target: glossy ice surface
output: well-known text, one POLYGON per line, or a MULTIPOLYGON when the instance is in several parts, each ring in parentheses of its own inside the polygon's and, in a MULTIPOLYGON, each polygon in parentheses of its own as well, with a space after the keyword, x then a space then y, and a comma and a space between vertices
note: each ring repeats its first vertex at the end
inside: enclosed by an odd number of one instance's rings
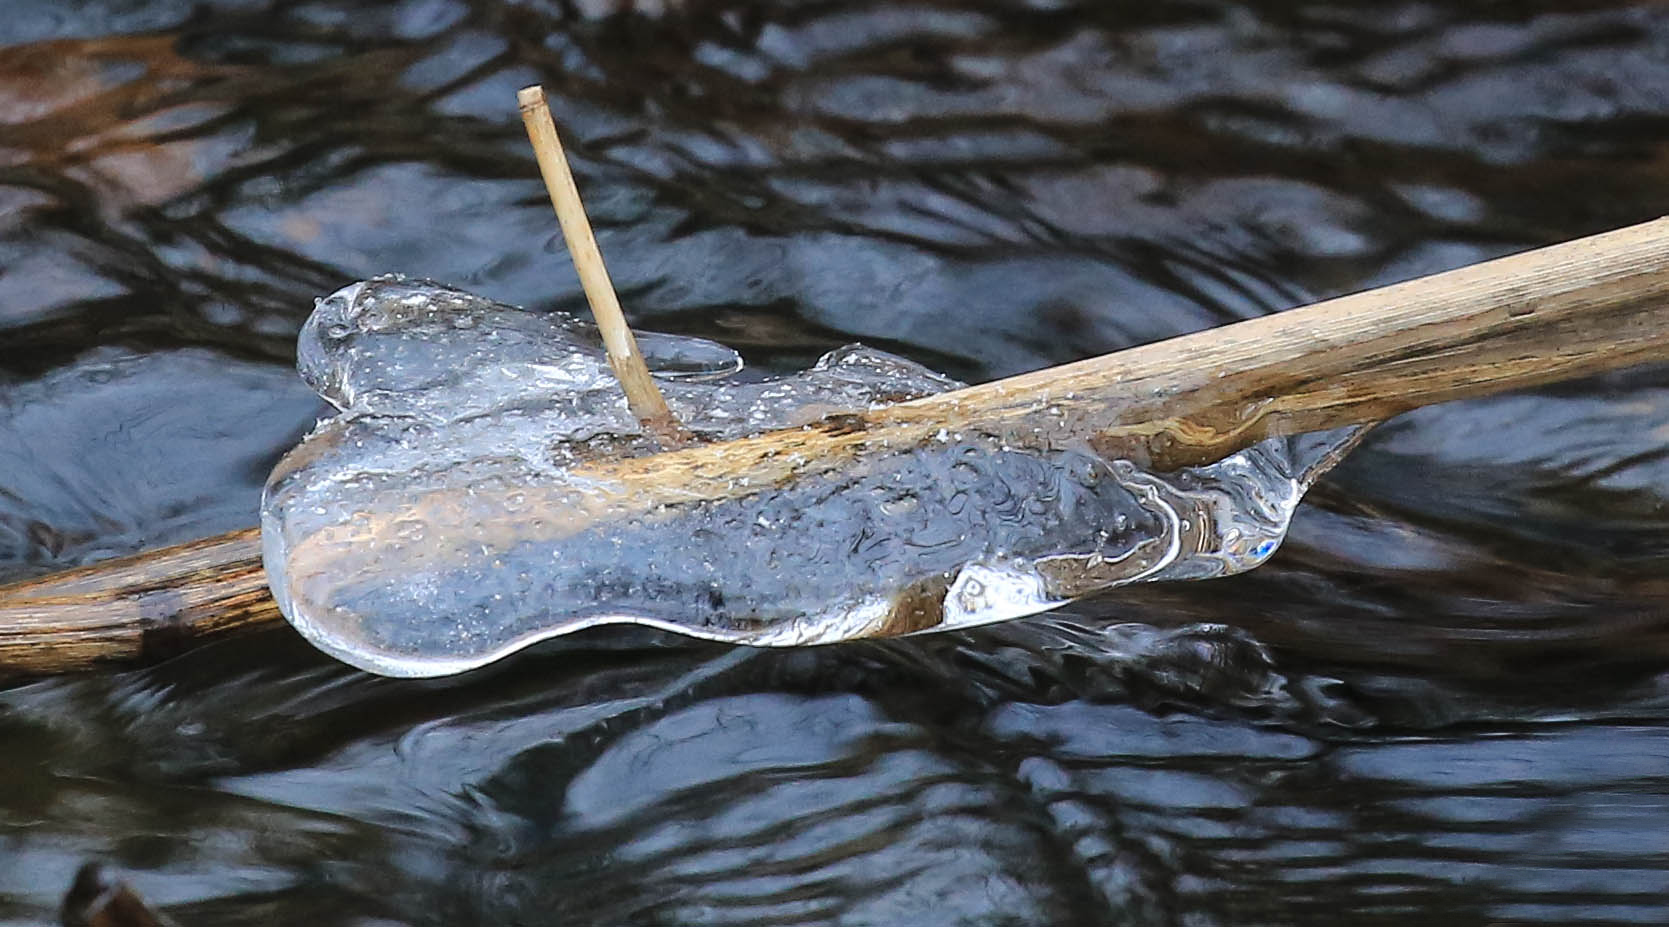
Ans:
MULTIPOLYGON (((301 375, 343 413, 325 422, 275 469, 264 496, 263 529, 268 576, 284 613, 314 644, 354 665, 387 675, 426 676, 469 670, 538 640, 601 623, 642 623, 711 639, 758 645, 812 644, 972 626, 1034 614, 1080 596, 1133 581, 1224 576, 1257 566, 1278 546, 1301 494, 1347 434, 1266 442, 1208 466, 1160 475, 1041 433, 1030 445, 948 427, 926 441, 769 486, 730 485, 724 493, 639 498, 596 464, 657 451, 629 413, 591 326, 567 316, 525 311, 433 284, 386 278, 353 285, 321 301, 300 335, 301 375)), ((762 381, 739 380, 740 357, 711 341, 648 333, 642 347, 680 421, 703 440, 724 440, 795 426, 827 425, 827 417, 951 389, 959 384, 911 362, 858 345, 835 350, 801 374, 762 381)))
MULTIPOLYGON (((295 374, 296 336, 316 297, 390 269, 431 276, 514 304, 584 308, 514 105, 518 87, 544 81, 616 285, 641 328, 706 336, 740 348, 753 371, 790 372, 855 339, 980 382, 1668 214, 1669 6, 1643 0, 1482 2, 832 3, 364 0, 7 0, 0 8, 0 579, 22 578, 252 525, 264 479, 328 409, 295 374)), ((459 927, 869 927, 1650 925, 1669 921, 1669 377, 1661 370, 1420 411, 1384 424, 1306 494, 1280 551, 1259 569, 1212 582, 1132 584, 1032 618, 953 632, 815 648, 733 648, 630 625, 565 636, 476 672, 434 681, 381 678, 338 663, 283 628, 226 640, 155 665, 12 684, 0 698, 0 927, 50 924, 78 866, 101 858, 178 924, 459 927)))

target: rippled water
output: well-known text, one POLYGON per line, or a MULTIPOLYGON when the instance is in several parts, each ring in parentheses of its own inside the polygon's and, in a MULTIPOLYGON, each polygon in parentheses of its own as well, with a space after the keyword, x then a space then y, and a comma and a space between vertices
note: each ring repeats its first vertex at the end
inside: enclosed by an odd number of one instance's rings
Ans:
MULTIPOLYGON (((432 276, 510 303, 581 307, 513 105, 517 86, 545 82, 630 316, 649 327, 725 340, 763 369, 787 369, 858 338, 970 380, 1000 376, 1669 212, 1669 12, 1649 3, 829 5, 646 4, 624 16, 608 3, 157 3, 15 0, 0 27, 0 577, 17 577, 251 523, 266 470, 322 410, 290 370, 296 331, 316 296, 384 270, 432 276)), ((182 923, 1407 923, 1659 923, 1669 918, 1669 516, 1664 509, 1669 384, 1655 368, 1524 395, 1429 409, 1389 423, 1315 490, 1274 561, 1241 578, 1127 590, 1040 618, 937 637, 788 652, 737 650, 637 632, 590 632, 444 684, 379 680, 329 662, 285 631, 226 641, 145 670, 13 684, 0 697, 0 924, 48 921, 80 860, 103 857, 182 923)))

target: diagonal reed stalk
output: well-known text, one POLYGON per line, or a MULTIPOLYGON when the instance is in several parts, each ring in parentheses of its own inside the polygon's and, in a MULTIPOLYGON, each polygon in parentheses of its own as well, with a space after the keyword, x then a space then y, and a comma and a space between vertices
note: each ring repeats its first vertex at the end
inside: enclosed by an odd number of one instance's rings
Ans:
MULTIPOLYGON (((1493 394, 1669 358, 1669 218, 1630 227, 1078 362, 851 415, 819 425, 585 465, 589 476, 638 508, 758 491, 790 481, 862 467, 944 430, 989 433, 1021 444, 1079 442, 1163 469, 1215 460, 1262 438, 1382 419, 1427 404, 1493 394)), ((262 577, 258 531, 249 529, 0 587, 0 671, 46 673, 166 655, 207 636, 280 621, 262 577)), ((445 498, 419 498, 411 506, 447 504, 445 498)))
POLYGON ((681 430, 652 378, 625 318, 581 200, 542 87, 535 85, 518 91, 519 107, 542 175, 587 300, 603 338, 608 360, 625 394, 630 411, 649 432, 671 446, 682 442, 681 430))

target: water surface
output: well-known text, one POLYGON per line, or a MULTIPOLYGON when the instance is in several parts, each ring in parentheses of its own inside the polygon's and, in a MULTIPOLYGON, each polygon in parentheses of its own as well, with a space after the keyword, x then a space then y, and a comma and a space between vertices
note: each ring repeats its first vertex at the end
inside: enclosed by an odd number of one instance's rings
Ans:
MULTIPOLYGON (((1006 375, 1669 213, 1669 15, 1654 3, 750 4, 689 2, 158 2, 17 0, 0 23, 0 578, 15 578, 254 523, 260 481, 323 409, 292 372, 294 338, 315 297, 383 271, 419 274, 536 309, 582 307, 512 102, 518 86, 544 81, 629 315, 638 325, 726 341, 758 368, 784 371, 857 338, 971 381, 1006 375)), ((0 925, 47 922, 82 859, 105 858, 182 923, 1011 924, 1661 923, 1669 917, 1668 380, 1650 368, 1538 392, 1424 410, 1389 423, 1313 492, 1276 559, 1242 578, 1130 589, 1032 620, 912 640, 772 653, 694 643, 641 631, 599 631, 543 646, 484 673, 436 683, 378 680, 329 661, 283 630, 218 643, 154 668, 11 684, 0 699, 0 925)))

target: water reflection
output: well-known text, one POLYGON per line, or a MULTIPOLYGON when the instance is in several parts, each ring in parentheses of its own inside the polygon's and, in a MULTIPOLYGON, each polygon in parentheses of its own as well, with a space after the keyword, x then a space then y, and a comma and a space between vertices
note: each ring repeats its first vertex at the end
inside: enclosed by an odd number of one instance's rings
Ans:
MULTIPOLYGON (((857 337, 973 380, 1027 369, 1669 212, 1662 143, 1669 123, 1668 17, 1654 3, 1317 4, 1178 2, 1146 7, 844 4, 580 3, 19 3, 0 27, 0 574, 14 577, 235 525, 249 513, 267 464, 317 412, 288 373, 295 331, 317 295, 385 270, 415 272, 529 306, 580 307, 511 102, 517 86, 545 81, 630 314, 650 327, 731 340, 757 365, 787 367, 857 337)), ((229 641, 150 670, 14 686, 0 696, 0 924, 42 922, 84 856, 106 856, 181 921, 365 923, 1314 923, 1664 920, 1666 748, 1662 371, 1649 370, 1536 394, 1428 410, 1389 425, 1320 490, 1274 564, 1237 580, 1131 591, 1060 616, 940 638, 772 655, 608 634, 542 650, 482 676, 429 686, 372 679, 330 664, 282 633, 229 641)))
MULTIPOLYGON (((791 653, 716 648, 621 635, 525 657, 488 676, 424 685, 365 677, 271 636, 217 645, 155 670, 12 690, 4 734, 47 761, 12 773, 13 879, 42 879, 83 851, 107 854, 139 873, 146 895, 199 922, 331 909, 330 923, 375 916, 400 922, 799 923, 1326 922, 1343 902, 1370 917, 1441 913, 1455 919, 1652 920, 1661 891, 1665 732, 1660 723, 1494 724, 1407 738, 1381 728, 1311 680, 1289 676, 1249 639, 1220 628, 1096 627, 1071 615, 1014 634, 791 653), (1038 671, 1049 649, 1083 666, 1050 679, 1038 671), (1034 674, 1028 687, 1009 672, 1025 664, 1034 674)), ((30 881, 6 886, 27 900, 30 881)))

